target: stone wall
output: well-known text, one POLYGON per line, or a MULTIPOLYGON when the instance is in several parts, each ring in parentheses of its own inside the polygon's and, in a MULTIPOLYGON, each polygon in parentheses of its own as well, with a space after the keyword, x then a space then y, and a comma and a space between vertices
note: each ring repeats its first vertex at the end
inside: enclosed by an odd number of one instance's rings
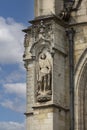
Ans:
MULTIPOLYGON (((80 6, 76 12, 75 10, 72 14, 74 23, 75 22, 78 23, 83 22, 87 22, 87 0, 83 0, 80 5, 80 6)), ((76 0, 76 4, 79 2, 76 0)))
POLYGON ((48 107, 44 108, 45 109, 41 108, 35 108, 34 111, 33 115, 28 116, 27 119, 27 129, 30 130, 42 130, 46 129, 53 130, 53 109, 48 107))
POLYGON ((62 11, 63 8, 63 0, 50 0, 52 1, 48 0, 35 0, 35 17, 48 15, 52 15, 53 14, 58 15, 61 9, 62 11))
POLYGON ((81 25, 79 25, 75 27, 76 32, 75 35, 75 41, 74 39, 75 43, 75 55, 74 60, 75 58, 75 64, 77 64, 82 54, 87 47, 87 25, 85 24, 81 25))
POLYGON ((83 101, 84 94, 85 96, 86 90, 86 73, 87 63, 86 65, 87 59, 87 34, 86 36, 87 32, 87 25, 86 23, 84 24, 80 24, 75 27, 74 27, 76 31, 75 38, 74 54, 75 64, 75 86, 74 90, 75 94, 75 102, 74 100, 75 106, 74 105, 75 109, 75 130, 83 129, 83 127, 87 127, 83 124, 85 124, 85 120, 87 119, 85 114, 84 113, 83 115, 83 110, 84 112, 85 113, 84 109, 85 101, 84 99, 83 101), (84 92, 85 89, 85 93, 84 92), (83 120, 84 118, 84 122, 83 120))

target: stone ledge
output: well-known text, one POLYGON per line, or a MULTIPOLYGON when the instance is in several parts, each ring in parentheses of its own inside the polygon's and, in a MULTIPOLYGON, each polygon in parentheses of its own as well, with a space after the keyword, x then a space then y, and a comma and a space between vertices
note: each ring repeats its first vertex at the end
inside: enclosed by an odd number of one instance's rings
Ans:
POLYGON ((25 112, 24 115, 28 116, 32 116, 33 114, 33 112, 25 112))
POLYGON ((58 53, 59 53, 65 57, 68 55, 64 48, 62 48, 58 46, 59 47, 54 48, 56 47, 53 48, 55 52, 56 51, 58 53))
POLYGON ((77 23, 73 23, 69 24, 69 27, 81 26, 82 24, 82 26, 87 25, 87 22, 79 22, 77 23))
POLYGON ((45 21, 49 20, 53 20, 57 21, 57 23, 61 26, 66 28, 67 26, 68 28, 68 23, 67 23, 60 19, 61 18, 54 14, 51 15, 48 15, 40 16, 36 18, 33 20, 29 21, 29 23, 34 24, 42 20, 45 21))
POLYGON ((41 109, 39 108, 43 109, 41 108, 47 108, 51 107, 59 109, 59 111, 63 111, 68 112, 69 110, 69 108, 59 105, 55 104, 40 104, 42 105, 39 104, 34 106, 31 108, 36 109, 41 109))

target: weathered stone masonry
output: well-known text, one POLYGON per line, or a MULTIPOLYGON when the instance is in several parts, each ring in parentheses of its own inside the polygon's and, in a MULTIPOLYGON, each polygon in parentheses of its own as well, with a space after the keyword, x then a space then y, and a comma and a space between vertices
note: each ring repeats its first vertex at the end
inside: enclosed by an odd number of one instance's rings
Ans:
MULTIPOLYGON (((27 92, 26 115, 26 129, 29 130, 70 130, 70 93, 70 87, 69 82, 70 78, 69 74, 70 70, 69 61, 69 43, 68 38, 66 35, 66 28, 70 29, 73 28, 75 32, 74 39, 74 76, 75 81, 74 86, 74 130, 87 130, 87 100, 86 102, 87 96, 87 0, 83 0, 80 4, 78 9, 73 11, 70 10, 70 17, 69 21, 64 20, 64 18, 69 18, 63 13, 67 13, 63 9, 63 1, 57 0, 35 0, 35 19, 30 22, 31 26, 24 30, 25 36, 24 45, 25 49, 23 57, 24 63, 27 73, 27 82, 26 86, 27 88, 27 92), (61 13, 62 10, 62 14, 61 13)), ((79 1, 76 0, 73 6, 75 8, 79 1)))

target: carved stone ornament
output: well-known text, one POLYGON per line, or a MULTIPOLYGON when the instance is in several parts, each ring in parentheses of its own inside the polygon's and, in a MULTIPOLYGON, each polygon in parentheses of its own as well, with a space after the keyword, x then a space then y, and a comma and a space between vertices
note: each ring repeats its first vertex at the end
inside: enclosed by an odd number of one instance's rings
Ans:
POLYGON ((25 34, 24 42, 24 46, 25 48, 23 58, 24 61, 28 59, 31 59, 31 55, 30 50, 32 41, 31 43, 31 32, 30 34, 28 33, 25 34))
POLYGON ((47 40, 51 40, 52 38, 52 28, 51 23, 45 23, 41 20, 39 24, 38 25, 34 25, 33 27, 33 31, 34 39, 35 42, 42 38, 43 39, 47 40))
POLYGON ((37 101, 40 102, 45 102, 51 100, 52 90, 51 81, 52 83, 52 60, 51 56, 49 52, 43 52, 39 55, 37 67, 38 68, 37 71, 37 101))
MULTIPOLYGON (((34 44, 40 41, 41 40, 52 43, 53 39, 52 25, 51 23, 45 23, 41 20, 39 24, 35 25, 32 26, 32 33, 33 41, 33 45, 32 46, 34 46, 34 44)), ((45 42, 42 43, 45 44, 45 42)), ((51 46, 52 46, 52 45, 51 44, 51 46)))
POLYGON ((44 45, 46 47, 49 48, 51 54, 54 53, 53 47, 54 49, 54 45, 53 38, 54 40, 53 29, 52 30, 53 26, 52 22, 45 23, 45 22, 41 20, 38 24, 36 24, 32 25, 32 44, 30 50, 30 54, 31 52, 32 56, 36 56, 36 54, 38 50, 37 49, 42 47, 42 49, 44 45))

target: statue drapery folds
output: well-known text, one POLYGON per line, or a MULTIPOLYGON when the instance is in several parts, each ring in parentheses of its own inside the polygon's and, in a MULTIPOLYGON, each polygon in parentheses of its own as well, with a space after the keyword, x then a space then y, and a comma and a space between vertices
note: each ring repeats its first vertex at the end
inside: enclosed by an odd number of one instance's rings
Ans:
POLYGON ((51 94, 52 94, 51 90, 52 92, 51 88, 52 76, 52 62, 51 64, 52 61, 50 53, 46 52, 42 52, 39 56, 38 61, 37 68, 38 66, 37 72, 38 70, 37 75, 37 101, 42 102, 46 101, 51 100, 51 94))

